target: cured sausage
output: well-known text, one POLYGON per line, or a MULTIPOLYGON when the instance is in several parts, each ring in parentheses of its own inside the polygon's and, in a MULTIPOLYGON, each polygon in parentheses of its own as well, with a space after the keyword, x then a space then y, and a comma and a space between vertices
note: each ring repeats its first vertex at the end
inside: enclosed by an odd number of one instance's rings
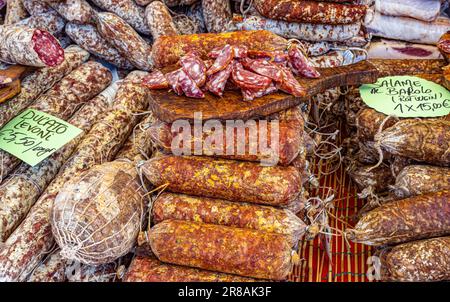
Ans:
POLYGON ((134 0, 135 3, 141 6, 146 6, 150 3, 154 1, 155 0, 134 0))
POLYGON ((320 77, 320 73, 316 70, 314 66, 296 45, 292 45, 289 49, 288 53, 290 66, 293 71, 296 75, 300 75, 307 78, 316 78, 320 77))
POLYGON ((422 165, 411 165, 406 167, 397 175, 395 183, 391 188, 396 196, 400 198, 405 198, 418 195, 446 190, 450 190, 450 168, 422 165))
POLYGON ((233 15, 233 27, 239 30, 267 30, 286 38, 291 38, 317 42, 327 41, 334 42, 342 42, 358 35, 361 28, 361 22, 343 25, 318 24, 308 23, 299 23, 282 21, 270 19, 255 15, 243 17, 239 15, 233 15))
POLYGON ((368 191, 376 193, 382 192, 387 190, 390 184, 394 184, 395 180, 392 174, 389 166, 382 165, 372 170, 372 166, 355 166, 353 167, 348 167, 348 173, 351 178, 357 185, 359 189, 363 194, 368 191))
POLYGON ((163 73, 159 70, 155 70, 146 77, 145 77, 143 81, 143 85, 151 89, 165 89, 169 88, 169 83, 167 79, 163 73))
POLYGON ((226 31, 230 22, 232 18, 232 15, 230 1, 214 0, 202 0, 202 8, 204 19, 208 32, 214 33, 218 33, 226 31))
POLYGON ((292 22, 320 23, 321 24, 349 24, 354 23, 360 20, 365 16, 367 7, 363 5, 352 5, 333 3, 319 3, 315 1, 301 0, 255 0, 254 3, 255 7, 261 15, 267 18, 292 22))
POLYGON ((208 77, 206 84, 206 89, 207 87, 208 91, 216 95, 221 97, 222 96, 232 72, 232 64, 229 64, 226 68, 208 77))
POLYGON ((5 17, 4 21, 4 25, 11 25, 24 19, 28 16, 28 15, 27 11, 23 5, 21 0, 7 0, 6 16, 5 17))
POLYGON ((94 123, 100 114, 112 105, 116 87, 111 86, 80 109, 68 122, 79 129, 83 130, 83 134, 79 135, 40 163, 32 167, 23 162, 0 186, 0 241, 5 241, 10 234, 24 218, 29 210, 42 192, 55 176, 59 169, 70 156, 85 134, 94 123))
POLYGON ((203 14, 203 10, 202 7, 201 2, 197 2, 192 5, 186 10, 185 15, 193 22, 195 26, 196 31, 191 34, 206 33, 207 31, 203 14))
MULTIPOLYGON (((232 75, 233 83, 242 89, 265 89, 269 87, 272 83, 271 79, 267 77, 259 75, 255 73, 245 70, 240 62, 234 61, 232 67, 232 75)), ((208 71, 212 69, 214 65, 208 71)))
POLYGON ((244 46, 251 49, 266 51, 274 51, 278 50, 285 51, 288 41, 268 31, 244 31, 242 32, 231 32, 216 34, 211 33, 190 35, 172 36, 163 36, 156 40, 152 48, 152 57, 156 68, 166 67, 177 63, 181 57, 190 52, 195 52, 203 59, 208 59, 208 55, 213 49, 222 48, 228 44, 234 46, 244 46))
POLYGON ((65 19, 61 17, 58 13, 52 10, 52 11, 42 13, 33 15, 16 23, 15 26, 26 26, 32 28, 39 29, 47 31, 53 35, 57 35, 63 32, 65 24, 65 19))
POLYGON ((40 0, 22 0, 23 5, 30 15, 36 15, 49 12, 53 10, 52 9, 47 3, 40 0))
POLYGON ((206 81, 206 76, 207 68, 204 62, 198 57, 194 53, 190 53, 180 59, 180 64, 184 72, 194 81, 196 85, 200 87, 204 85, 206 81))
MULTIPOLYGON (((78 67, 63 79, 44 95, 39 98, 33 105, 28 108, 44 112, 61 119, 66 120, 72 116, 84 103, 91 99, 108 86, 112 79, 112 76, 110 71, 99 63, 91 61, 78 67)), ((0 151, 1 165, 0 175, 3 177, 7 176, 20 162, 19 159, 4 151, 0 151)))
POLYGON ((305 95, 306 94, 306 90, 302 87, 294 76, 289 68, 281 67, 283 80, 281 82, 277 83, 277 88, 285 92, 293 95, 297 97, 301 97, 305 95))
MULTIPOLYGON (((145 20, 144 9, 136 4, 133 0, 92 0, 93 3, 99 7, 104 10, 115 14, 121 18, 135 29, 136 31, 145 35, 149 35, 151 32, 145 20)), ((153 6, 153 3, 149 4, 153 6)))
POLYGON ((273 207, 233 202, 224 200, 170 193, 163 193, 154 201, 152 209, 152 222, 156 224, 169 219, 193 221, 241 228, 245 228, 286 235, 290 238, 291 245, 294 246, 305 232, 306 226, 297 216, 287 209, 278 209, 273 207))
POLYGON ((88 2, 84 0, 43 0, 48 4, 69 22, 73 22, 81 24, 91 23, 94 19, 94 11, 88 2))
POLYGON ((143 70, 149 70, 153 69, 153 63, 151 59, 151 48, 143 38, 129 25, 122 19, 114 14, 110 13, 99 13, 96 15, 97 19, 97 28, 100 34, 114 47, 118 50, 120 54, 126 58, 137 68, 143 70))
POLYGON ((286 166, 290 164, 300 153, 304 152, 305 147, 303 137, 299 133, 303 128, 303 121, 300 125, 292 121, 282 121, 278 122, 275 131, 278 131, 273 136, 277 141, 272 141, 272 125, 270 122, 256 121, 255 126, 256 132, 246 129, 243 131, 237 127, 232 129, 232 133, 228 133, 225 124, 221 124, 223 131, 223 143, 220 147, 207 144, 208 134, 197 139, 194 132, 190 133, 190 141, 178 141, 178 145, 176 144, 178 139, 185 134, 178 131, 181 129, 175 129, 172 124, 158 123, 152 125, 150 131, 153 142, 165 153, 170 154, 173 148, 181 148, 178 150, 183 150, 183 155, 190 155, 195 154, 195 144, 201 144, 201 153, 202 155, 247 161, 255 161, 264 162, 286 166), (267 135, 267 147, 260 146, 258 142, 262 143, 261 135, 267 135), (189 142, 189 147, 182 145, 189 142))
POLYGON ((66 282, 66 261, 60 255, 58 251, 47 256, 40 265, 36 267, 28 278, 27 282, 66 282))
POLYGON ((168 191, 192 195, 263 204, 285 206, 296 200, 301 192, 301 174, 293 167, 283 167, 277 166, 265 167, 255 163, 229 160, 221 160, 204 157, 196 157, 164 156, 149 160, 142 167, 144 174, 150 182, 156 186, 167 185, 168 191))
POLYGON ((241 62, 246 69, 256 73, 258 74, 269 78, 276 82, 281 82, 282 80, 282 72, 280 68, 275 64, 271 62, 267 61, 263 59, 256 60, 254 59, 247 59, 249 58, 242 60, 241 62))
POLYGON ((124 57, 111 45, 102 37, 94 26, 89 24, 81 25, 69 22, 66 26, 65 29, 66 34, 76 43, 94 55, 120 68, 128 70, 134 69, 134 66, 124 57))
POLYGON ((398 60, 394 59, 390 60, 376 59, 371 59, 370 62, 376 67, 379 72, 379 77, 382 77, 396 75, 408 75, 431 74, 442 74, 442 69, 446 64, 445 60, 440 59, 432 60, 425 59, 423 60, 407 59, 409 60, 398 60))
POLYGON ((204 270, 182 266, 166 264, 157 260, 154 256, 140 255, 135 256, 126 273, 122 281, 125 282, 254 282, 259 280, 234 275, 204 270))
POLYGON ((446 281, 450 279, 450 257, 448 257, 450 253, 450 237, 436 238, 412 242, 399 245, 394 247, 386 248, 379 253, 381 267, 380 269, 381 279, 385 281, 419 282, 440 281, 446 281))
POLYGON ((164 262, 250 277, 256 278, 278 280, 285 280, 292 269, 291 255, 292 251, 289 241, 285 235, 231 227, 184 221, 168 220, 160 223, 149 230, 149 238, 151 249, 158 259, 164 262))
POLYGON ((174 36, 178 35, 177 29, 174 23, 171 15, 167 7, 163 2, 159 1, 154 1, 148 5, 145 10, 145 20, 151 34, 154 40, 158 38, 163 35, 170 36, 174 36))
MULTIPOLYGON (((375 110, 371 108, 363 108, 357 113, 356 120, 357 137, 363 141, 372 141, 379 130, 379 128, 387 116, 386 115, 375 110)), ((383 130, 392 126, 398 121, 394 118, 390 118, 392 119, 387 120, 383 126, 383 130)))
POLYGON ((59 173, 33 206, 30 212, 22 223, 7 240, 6 247, 0 251, 0 281, 23 281, 49 251, 53 246, 55 242, 51 232, 50 217, 50 209, 59 191, 64 184, 80 173, 103 161, 109 161, 113 159, 126 137, 134 126, 135 117, 131 112, 143 110, 148 106, 145 89, 139 85, 146 73, 138 71, 131 72, 119 87, 113 106, 100 121, 96 123, 78 146, 70 158, 61 168, 59 173))
POLYGON ((30 104, 42 93, 46 91, 67 74, 85 62, 89 57, 89 53, 77 46, 72 46, 65 49, 65 59, 60 65, 53 67, 44 67, 33 72, 21 81, 21 92, 14 98, 6 102, 0 104, 0 110, 2 113, 0 116, 0 128, 4 126, 8 121, 17 115, 30 104))
POLYGON ((57 39, 47 31, 19 26, 0 26, 0 39, 2 42, 0 45, 0 61, 1 61, 11 64, 17 64, 40 67, 51 66, 55 66, 61 64, 64 59, 64 50, 60 45, 57 39))
POLYGON ((353 229, 348 231, 349 239, 355 242, 376 246, 394 244, 426 238, 446 235, 450 234, 450 191, 442 191, 435 193, 430 193, 396 201, 386 203, 364 215, 358 222, 353 229))
POLYGON ((446 120, 414 120, 408 119, 403 120, 375 135, 375 145, 392 154, 413 159, 420 162, 425 162, 437 165, 446 166, 450 165, 450 121, 446 120))

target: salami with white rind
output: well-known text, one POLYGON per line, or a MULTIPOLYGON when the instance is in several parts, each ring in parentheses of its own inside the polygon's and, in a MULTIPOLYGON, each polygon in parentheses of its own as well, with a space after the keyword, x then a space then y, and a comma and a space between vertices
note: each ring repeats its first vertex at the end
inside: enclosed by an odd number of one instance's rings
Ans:
POLYGON ((30 15, 35 15, 44 13, 49 12, 53 10, 47 3, 41 0, 22 0, 23 5, 30 15))
POLYGON ((6 17, 5 15, 4 25, 11 25, 24 19, 28 16, 28 12, 27 11, 23 5, 21 0, 7 0, 6 17))
POLYGON ((64 50, 60 45, 56 38, 48 32, 43 30, 24 27, 25 26, 0 26, 0 41, 3 41, 0 45, 0 61, 12 64, 18 64, 37 67, 54 66, 61 64, 64 59, 64 50))
POLYGON ((163 35, 170 36, 174 36, 178 35, 176 27, 174 23, 171 15, 167 7, 163 2, 159 1, 154 1, 148 5, 145 10, 145 19, 149 29, 153 38, 156 39, 163 35))
POLYGON ((137 68, 143 70, 151 70, 153 67, 153 63, 151 57, 151 47, 136 31, 121 18, 111 13, 99 13, 96 15, 97 21, 97 29, 101 35, 137 68))
POLYGON ((26 26, 32 28, 45 30, 54 35, 60 34, 64 29, 66 23, 65 19, 61 17, 58 13, 52 10, 52 11, 42 13, 33 15, 21 21, 16 23, 15 25, 20 26, 26 26))
POLYGON ((68 21, 77 23, 82 24, 89 23, 93 21, 93 17, 94 11, 87 1, 83 0, 45 0, 46 4, 47 3, 63 17, 68 21))
POLYGON ((145 35, 149 35, 151 32, 145 21, 144 14, 144 9, 136 4, 133 0, 92 0, 92 2, 100 8, 106 11, 114 13, 125 21, 130 25, 138 32, 145 35))
POLYGON ((208 32, 217 33, 222 32, 226 30, 232 18, 232 15, 230 1, 216 0, 202 0, 202 4, 203 14, 206 26, 208 32))
POLYGON ((134 68, 132 64, 124 57, 111 45, 102 37, 94 26, 89 24, 81 25, 74 23, 68 22, 65 28, 66 34, 76 43, 89 52, 94 55, 120 68, 129 70, 134 68))

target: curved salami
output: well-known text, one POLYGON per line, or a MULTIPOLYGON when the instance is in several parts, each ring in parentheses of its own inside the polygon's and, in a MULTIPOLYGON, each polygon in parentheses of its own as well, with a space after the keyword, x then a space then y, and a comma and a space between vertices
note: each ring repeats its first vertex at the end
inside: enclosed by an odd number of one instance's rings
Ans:
POLYGON ((149 28, 145 20, 144 9, 136 4, 133 0, 92 0, 93 3, 102 9, 106 11, 111 12, 115 14, 121 18, 134 28, 136 31, 145 35, 149 35, 151 33, 149 28))
POLYGON ((53 10, 47 3, 41 0, 22 0, 23 5, 30 15, 36 15, 49 12, 53 10))
POLYGON ((61 64, 64 59, 64 50, 60 45, 57 39, 47 31, 29 28, 22 26, 0 26, 0 39, 2 42, 0 45, 0 61, 13 64, 17 64, 40 67, 49 66, 55 66, 61 64))
POLYGON ((48 4, 69 22, 73 22, 81 24, 91 23, 93 20, 94 11, 87 1, 83 0, 44 0, 48 4))
POLYGON ((97 21, 97 28, 102 37, 118 50, 121 55, 125 57, 137 68, 143 70, 151 70, 153 67, 153 63, 151 57, 151 48, 143 38, 129 25, 122 19, 114 14, 110 13, 99 13, 96 15, 97 21))
POLYGON ((204 19, 208 32, 217 33, 223 32, 227 30, 229 24, 232 18, 232 15, 230 1, 216 0, 202 0, 202 7, 204 19))
POLYGON ((148 27, 154 40, 158 38, 163 35, 170 36, 174 36, 178 35, 177 29, 174 23, 171 15, 168 9, 164 3, 160 1, 154 1, 148 5, 145 10, 145 20, 148 27))
POLYGON ((134 69, 134 66, 125 58, 112 46, 102 37, 94 26, 87 24, 85 25, 81 25, 73 23, 67 23, 65 30, 66 34, 76 43, 88 51, 96 56, 105 60, 120 68, 128 70, 134 69))
POLYGON ((160 223, 149 230, 150 247, 159 260, 169 263, 234 274, 248 277, 278 280, 285 280, 292 269, 291 255, 292 251, 289 241, 285 235, 271 233, 241 228, 229 227, 218 225, 172 220, 168 220, 160 223))
POLYGON ((6 15, 4 21, 4 25, 12 25, 28 17, 28 13, 22 3, 22 0, 8 0, 7 3, 6 11, 6 15))
POLYGON ((26 26, 32 28, 39 29, 47 31, 53 35, 57 35, 63 32, 66 23, 65 19, 60 16, 57 12, 52 10, 50 11, 38 14, 35 14, 15 24, 17 26, 26 26))
POLYGON ((265 17, 270 19, 281 20, 289 22, 301 22, 327 24, 350 24, 359 21, 365 16, 367 7, 363 5, 355 5, 332 3, 320 3, 315 1, 305 0, 255 0, 254 4, 259 13, 265 17))

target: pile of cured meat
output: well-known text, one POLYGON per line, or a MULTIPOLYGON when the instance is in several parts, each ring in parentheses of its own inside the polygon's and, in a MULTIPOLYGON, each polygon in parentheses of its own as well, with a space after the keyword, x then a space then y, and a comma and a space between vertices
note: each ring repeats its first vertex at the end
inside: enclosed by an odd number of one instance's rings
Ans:
MULTIPOLYGON (((448 34, 438 39, 449 28, 442 1, 290 0, 166 0, 0 0, 0 70, 16 64, 36 67, 21 81, 21 93, 0 105, 0 128, 26 109, 35 109, 64 119, 84 132, 36 166, 30 166, 5 151, 0 150, 0 281, 181 281, 235 281, 286 280, 297 260, 295 251, 300 240, 317 234, 319 228, 308 209, 321 211, 313 201, 322 200, 308 194, 309 188, 318 185, 308 166, 318 155, 317 148, 333 144, 334 130, 326 133, 331 122, 342 118, 353 132, 345 147, 345 166, 367 203, 355 227, 344 232, 347 239, 377 247, 382 267, 382 280, 411 281, 449 280, 450 219, 449 198, 449 117, 434 119, 402 119, 390 118, 365 106, 354 86, 346 92, 338 87, 312 97, 309 102, 272 115, 255 119, 257 132, 244 131, 244 138, 225 139, 221 147, 208 145, 208 135, 198 137, 187 148, 189 155, 174 154, 172 147, 179 139, 174 124, 157 120, 151 109, 151 89, 171 89, 182 97, 202 97, 210 93, 219 98, 227 89, 241 89, 245 101, 279 90, 301 97, 305 93, 294 76, 319 77, 315 68, 337 67, 366 58, 366 49, 382 76, 397 74, 413 74, 449 87, 450 68, 446 67, 450 53, 448 34), (271 133, 276 124, 279 131, 277 154, 256 144, 256 153, 250 152, 263 134, 271 133), (243 155, 224 152, 240 141, 245 147, 243 155), (371 35, 391 39, 370 43, 371 35), (276 154, 279 161, 267 163, 276 154), (199 145, 201 156, 193 155, 199 145)), ((0 85, 7 85, 11 79, 0 77, 0 85)))
POLYGON ((178 94, 193 98, 206 98, 203 89, 221 98, 227 85, 232 88, 241 90, 244 101, 250 101, 257 97, 261 97, 275 92, 279 89, 289 94, 300 97, 305 95, 305 89, 298 83, 293 74, 310 78, 316 78, 321 75, 308 60, 302 52, 296 45, 292 45, 287 53, 281 52, 272 52, 249 50, 244 46, 232 46, 228 44, 222 48, 214 49, 207 55, 213 60, 204 61, 195 53, 188 53, 180 59, 179 63, 182 67, 165 75, 159 70, 155 71, 145 78, 143 84, 150 89, 170 89, 178 94))

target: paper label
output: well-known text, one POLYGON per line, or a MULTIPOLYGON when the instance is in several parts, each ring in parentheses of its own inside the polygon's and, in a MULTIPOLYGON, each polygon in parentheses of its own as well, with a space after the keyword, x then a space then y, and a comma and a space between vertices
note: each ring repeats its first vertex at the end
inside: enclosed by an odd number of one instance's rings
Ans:
POLYGON ((433 82, 413 76, 392 76, 388 77, 379 78, 377 82, 373 84, 362 85, 359 89, 363 102, 370 107, 385 114, 400 117, 436 117, 448 115, 450 112, 450 92, 444 87, 433 82))
POLYGON ((8 123, 0 130, 0 149, 1 149, 17 157, 28 164, 34 166, 41 162, 67 143, 82 133, 82 130, 60 119, 46 113, 31 109, 27 109, 8 123))

